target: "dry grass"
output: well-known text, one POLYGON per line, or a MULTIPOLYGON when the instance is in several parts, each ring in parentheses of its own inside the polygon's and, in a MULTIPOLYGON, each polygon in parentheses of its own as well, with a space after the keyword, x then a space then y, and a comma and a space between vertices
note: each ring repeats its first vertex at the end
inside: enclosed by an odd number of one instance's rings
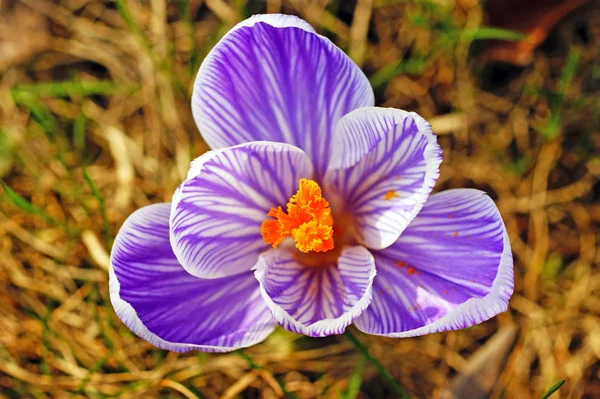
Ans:
POLYGON ((437 397, 453 377, 469 370, 473 353, 501 327, 517 325, 518 337, 514 348, 491 359, 502 372, 493 382, 490 397, 538 398, 560 378, 567 381, 553 398, 600 397, 600 253, 596 250, 600 223, 598 198, 600 102, 600 66, 600 11, 592 4, 562 23, 535 56, 533 64, 522 70, 484 67, 477 50, 485 46, 472 34, 484 24, 482 6, 475 0, 416 2, 359 0, 355 2, 293 0, 257 2, 214 0, 166 1, 25 0, 0 3, 0 176, 9 188, 0 191, 0 398, 123 397, 281 397, 279 382, 299 398, 337 397, 351 386, 349 397, 380 398, 393 396, 382 378, 343 336, 317 340, 278 330, 267 341, 240 354, 178 354, 157 350, 129 332, 114 314, 108 298, 107 273, 110 242, 126 217, 135 209, 154 202, 167 201, 186 173, 189 161, 207 149, 192 121, 189 104, 192 79, 203 56, 231 25, 251 13, 283 11, 300 15, 350 53, 375 83, 378 104, 417 111, 432 121, 445 153, 438 189, 473 186, 488 191, 497 201, 509 231, 515 256, 516 290, 509 311, 481 325, 461 331, 400 340, 358 336, 404 388, 417 397, 437 397))

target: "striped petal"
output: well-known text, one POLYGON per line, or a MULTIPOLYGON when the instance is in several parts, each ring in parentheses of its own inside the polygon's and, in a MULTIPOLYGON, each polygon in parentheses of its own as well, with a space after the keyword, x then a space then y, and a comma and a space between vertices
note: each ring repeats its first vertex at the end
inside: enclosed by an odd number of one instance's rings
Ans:
POLYGON ((224 277, 250 270, 257 260, 259 253, 267 248, 259 229, 271 207, 287 204, 288 199, 296 192, 299 178, 310 178, 313 172, 310 160, 302 150, 288 144, 264 142, 252 142, 207 153, 193 162, 187 180, 183 182, 174 194, 170 222, 172 247, 181 264, 189 273, 202 278, 215 278, 224 277))
POLYGON ((292 144, 306 151, 314 162, 317 177, 322 176, 329 158, 333 128, 338 120, 347 113, 357 108, 374 104, 373 92, 364 74, 347 56, 328 39, 315 33, 311 26, 297 17, 276 15, 258 15, 241 23, 229 32, 213 49, 204 61, 197 75, 192 98, 192 108, 195 120, 206 142, 213 148, 220 148, 257 140, 265 140, 292 144))
POLYGON ((429 124, 417 114, 389 108, 372 108, 359 109, 343 117, 336 129, 332 157, 325 179, 326 192, 329 197, 341 197, 346 208, 345 212, 354 216, 356 239, 362 244, 371 249, 381 249, 389 246, 396 241, 402 232, 415 217, 427 199, 439 175, 439 165, 441 161, 441 150, 429 124))
POLYGON ((292 253, 284 250, 273 250, 262 254, 255 268, 255 275, 261 286, 261 293, 276 320, 285 328, 291 331, 310 336, 317 337, 343 333, 346 327, 354 321, 369 304, 371 300, 371 288, 375 272, 373 256, 364 247, 356 246, 343 249, 337 265, 309 266, 300 263, 292 253))
POLYGON ((408 337, 443 331, 465 328, 482 322, 506 310, 513 291, 513 267, 510 243, 503 222, 493 201, 481 191, 469 189, 448 190, 431 196, 418 216, 392 246, 375 253, 378 274, 374 283, 372 303, 355 323, 362 332, 391 337, 408 337))
POLYGON ((180 352, 195 350, 222 352, 253 345, 264 340, 277 325, 261 297, 259 287, 250 271, 231 277, 214 280, 204 280, 192 276, 183 269, 172 251, 169 241, 169 224, 170 204, 163 203, 145 207, 132 214, 121 228, 113 246, 109 281, 111 302, 118 316, 134 333, 159 348, 180 352))

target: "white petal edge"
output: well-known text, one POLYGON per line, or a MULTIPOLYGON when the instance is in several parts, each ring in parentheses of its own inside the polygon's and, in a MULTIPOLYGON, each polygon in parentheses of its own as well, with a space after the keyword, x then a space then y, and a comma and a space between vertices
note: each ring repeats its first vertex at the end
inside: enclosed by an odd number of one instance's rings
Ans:
POLYGON ((437 151, 441 152, 437 143, 437 137, 434 133, 430 124, 417 113, 394 108, 373 106, 355 109, 342 117, 336 126, 332 143, 332 156, 327 170, 345 169, 353 166, 372 150, 377 147, 386 134, 397 125, 404 122, 407 118, 412 118, 421 134, 427 138, 429 144, 426 151, 429 155, 427 162, 439 155, 437 151), (367 121, 378 125, 371 135, 365 135, 361 132, 356 132, 354 126, 367 121), (353 147, 359 151, 348 151, 349 147, 353 147), (351 132, 345 135, 344 132, 351 132))
MULTIPOLYGON (((318 34, 315 30, 309 23, 298 17, 292 15, 278 14, 256 14, 234 26, 230 31, 225 34, 204 59, 197 73, 194 84, 194 92, 191 99, 191 105, 193 118, 200 133, 212 149, 222 148, 228 145, 219 138, 205 135, 202 128, 204 124, 200 105, 198 103, 196 91, 198 87, 202 86, 202 80, 206 78, 207 74, 207 70, 213 68, 214 58, 219 54, 213 50, 223 46, 218 45, 226 41, 232 33, 242 28, 252 27, 259 23, 264 23, 272 27, 280 29, 293 28, 301 29, 305 31, 313 34, 337 50, 342 55, 347 58, 360 73, 361 79, 363 82, 365 93, 363 93, 364 105, 374 106, 375 102, 375 95, 372 88, 369 83, 367 78, 359 67, 352 62, 350 58, 329 39, 325 36, 318 34)), ((310 149, 305 148, 297 143, 292 143, 311 153, 310 149)), ((326 166, 319 171, 320 175, 325 172, 326 166)), ((325 133, 333 135, 333 131, 325 133)))
MULTIPOLYGON (((275 319, 282 325, 287 324, 293 326, 295 331, 298 333, 314 337, 322 337, 336 334, 341 334, 345 329, 349 325, 368 307, 372 299, 372 286, 377 271, 374 266, 369 275, 370 282, 362 298, 355 303, 353 307, 335 319, 327 319, 318 321, 307 326, 297 321, 286 311, 274 302, 264 288, 264 284, 269 266, 264 257, 274 256, 279 250, 272 250, 262 254, 253 269, 256 277, 260 284, 260 292, 268 307, 271 311, 275 319), (340 331, 333 334, 332 331, 340 331)), ((365 256, 370 256, 374 260, 372 255, 365 247, 360 246, 345 247, 342 251, 341 256, 362 253, 356 257, 365 256)))
POLYGON ((472 326, 488 320, 500 313, 507 311, 509 301, 514 289, 514 273, 512 252, 509 237, 504 226, 504 246, 500 261, 499 269, 492 285, 491 292, 483 298, 472 298, 460 305, 450 313, 431 324, 412 330, 398 333, 380 334, 371 334, 393 338, 404 338, 454 330, 465 329, 464 322, 456 321, 466 316, 472 319, 472 326))
MULTIPOLYGON (((258 23, 265 23, 276 28, 299 28, 311 33, 317 34, 314 28, 307 22, 297 16, 282 14, 256 14, 242 21, 237 24, 223 36, 213 48, 218 48, 220 42, 226 40, 231 33, 241 28, 247 27, 251 27, 258 23)), ((212 65, 212 60, 215 56, 215 52, 211 51, 204 59, 196 75, 194 88, 198 87, 205 74, 206 69, 212 65)), ((198 127, 203 125, 199 119, 199 112, 196 112, 197 105, 193 94, 191 100, 191 105, 193 117, 198 127)))
POLYGON ((403 227, 399 227, 393 234, 382 234, 378 238, 371 235, 366 238, 361 237, 357 240, 369 249, 380 250, 388 247, 394 243, 409 224, 418 214, 427 200, 440 174, 439 167, 442 161, 442 151, 437 141, 437 136, 433 133, 431 125, 422 117, 416 113, 393 108, 373 107, 362 107, 347 114, 338 122, 333 139, 333 153, 325 177, 325 182, 334 178, 335 174, 355 166, 371 152, 381 145, 386 135, 390 134, 399 124, 403 124, 408 119, 413 119, 419 133, 426 138, 427 142, 423 155, 425 163, 425 173, 422 186, 412 197, 416 204, 405 217, 409 221, 403 227), (363 135, 363 124, 369 124, 371 135, 363 135))
POLYGON ((175 352, 186 352, 196 350, 207 352, 220 353, 233 351, 237 349, 246 348, 257 344, 263 341, 274 331, 276 327, 259 331, 258 330, 256 335, 248 338, 246 344, 234 347, 209 346, 205 345, 190 344, 171 342, 162 339, 148 329, 139 318, 132 305, 120 298, 120 284, 111 265, 109 272, 109 293, 111 302, 116 313, 123 322, 131 331, 151 344, 161 349, 168 350, 175 352))
POLYGON ((258 23, 263 22, 277 28, 284 28, 293 27, 300 28, 308 32, 316 33, 315 29, 306 21, 294 15, 280 14, 255 14, 234 26, 229 33, 234 31, 242 27, 250 27, 258 23))

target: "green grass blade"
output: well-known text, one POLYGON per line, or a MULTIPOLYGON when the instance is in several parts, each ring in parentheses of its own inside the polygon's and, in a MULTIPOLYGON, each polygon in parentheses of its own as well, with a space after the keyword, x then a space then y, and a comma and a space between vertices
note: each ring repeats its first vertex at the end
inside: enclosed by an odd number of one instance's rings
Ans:
POLYGON ((365 366, 366 361, 364 357, 360 357, 357 362, 353 373, 350 379, 348 387, 347 392, 343 393, 340 393, 340 397, 344 399, 355 399, 359 394, 362 383, 365 366))
POLYGON ((514 31, 495 27, 483 26, 484 27, 467 28, 461 33, 466 37, 468 37, 473 40, 501 40, 516 41, 526 39, 527 35, 521 32, 514 31))
POLYGON ((29 110, 32 120, 36 121, 49 136, 53 137, 59 128, 58 122, 54 116, 40 100, 33 94, 29 92, 20 90, 22 91, 12 91, 13 99, 16 104, 26 107, 29 110))
POLYGON ((369 353, 367 347, 363 344, 347 330, 344 334, 348 339, 354 345, 364 358, 372 364, 376 368, 379 373, 386 381, 397 396, 403 399, 407 399, 411 397, 406 390, 400 386, 398 382, 394 378, 388 370, 376 359, 369 353))
POLYGON ((422 72, 432 58, 432 54, 428 54, 423 56, 419 56, 409 59, 397 62, 394 62, 385 66, 370 76, 369 79, 371 86, 375 89, 384 84, 391 79, 400 74, 406 73, 411 74, 417 74, 422 72))
POLYGON ((566 100, 567 92, 572 82, 578 68, 580 57, 579 51, 575 49, 571 49, 567 57, 567 59, 557 84, 556 91, 548 94, 550 107, 550 114, 545 125, 538 129, 538 130, 545 138, 550 139, 556 136, 559 132, 562 126, 562 112, 566 100))
POLYGON ((104 95, 134 91, 135 87, 126 85, 119 85, 112 81, 104 80, 66 80, 68 81, 50 82, 44 82, 32 84, 19 85, 14 87, 11 92, 16 102, 20 103, 29 96, 40 97, 58 97, 81 96, 104 95))
POLYGON ((552 394, 559 390, 564 384, 567 381, 563 380, 561 380, 555 384, 543 395, 541 399, 545 399, 549 398, 552 394))
POLYGON ((95 197, 99 205, 100 212, 103 220, 103 225, 106 243, 110 248, 111 240, 110 227, 106 211, 105 201, 104 200, 92 179, 89 175, 85 169, 83 171, 83 176, 91 191, 93 196, 95 197))
POLYGON ((129 28, 132 32, 145 38, 141 30, 135 22, 132 17, 129 11, 128 4, 127 6, 126 0, 114 0, 114 3, 119 13, 129 28))
POLYGON ((72 132, 73 138, 73 144, 75 148, 79 151, 83 153, 85 150, 85 126, 86 120, 85 116, 81 113, 73 122, 72 132))
POLYGON ((9 187, 4 181, 0 180, 0 182, 4 189, 7 195, 14 205, 28 214, 40 216, 48 221, 53 222, 55 221, 49 216, 40 208, 36 207, 9 187))
POLYGON ((577 70, 579 64, 580 58, 580 52, 575 49, 571 49, 568 54, 567 59, 559 80, 557 90, 563 97, 563 98, 571 84, 577 70))

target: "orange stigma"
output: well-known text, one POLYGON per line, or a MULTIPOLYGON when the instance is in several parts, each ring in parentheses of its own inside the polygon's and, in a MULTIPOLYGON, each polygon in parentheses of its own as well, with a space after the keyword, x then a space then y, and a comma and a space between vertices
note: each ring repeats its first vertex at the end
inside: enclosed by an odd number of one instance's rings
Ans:
POLYGON ((305 253, 312 252, 326 252, 334 248, 333 233, 333 219, 329 204, 322 196, 322 190, 315 181, 307 179, 300 179, 298 192, 291 197, 287 205, 287 214, 281 207, 271 208, 267 216, 274 218, 263 221, 261 228, 261 234, 265 242, 275 248, 291 235, 296 243, 296 248, 305 253))

